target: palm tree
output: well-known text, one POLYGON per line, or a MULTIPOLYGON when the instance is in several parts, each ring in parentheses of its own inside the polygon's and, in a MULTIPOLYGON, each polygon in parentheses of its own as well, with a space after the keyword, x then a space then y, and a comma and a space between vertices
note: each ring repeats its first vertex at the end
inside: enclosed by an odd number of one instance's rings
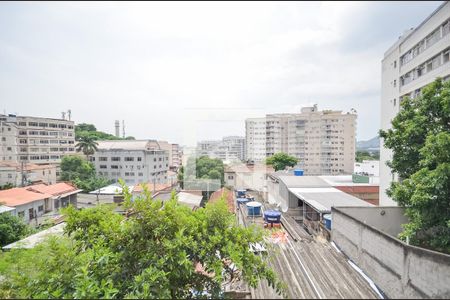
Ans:
POLYGON ((82 151, 86 156, 87 159, 89 155, 93 155, 98 149, 97 148, 98 144, 92 136, 86 135, 88 136, 84 136, 80 137, 76 146, 76 151, 78 152, 82 151))

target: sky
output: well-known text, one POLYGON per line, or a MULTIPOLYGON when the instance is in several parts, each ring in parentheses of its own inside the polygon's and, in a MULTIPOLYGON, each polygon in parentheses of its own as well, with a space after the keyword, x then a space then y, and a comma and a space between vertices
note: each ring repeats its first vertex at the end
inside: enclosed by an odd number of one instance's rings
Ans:
POLYGON ((125 134, 140 139, 155 139, 193 146, 197 140, 218 139, 228 135, 245 135, 245 118, 262 117, 267 113, 299 112, 301 107, 318 104, 319 110, 326 109, 349 111, 353 108, 357 111, 357 140, 367 140, 377 135, 380 123, 381 61, 385 52, 405 30, 417 26, 443 2, 421 2, 151 2, 0 2, 0 113, 60 118, 62 112, 70 109, 74 123, 92 123, 101 131, 114 133, 114 120, 125 120, 125 134))

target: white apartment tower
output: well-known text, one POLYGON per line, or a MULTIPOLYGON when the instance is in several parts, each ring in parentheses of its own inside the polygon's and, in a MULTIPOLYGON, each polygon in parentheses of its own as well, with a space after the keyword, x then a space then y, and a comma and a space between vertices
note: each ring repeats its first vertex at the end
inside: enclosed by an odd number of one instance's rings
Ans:
MULTIPOLYGON (((450 76, 450 2, 446 1, 416 28, 406 31, 385 53, 382 62, 381 111, 381 129, 386 130, 391 128, 391 121, 399 111, 402 98, 406 96, 415 97, 420 94, 422 88, 439 77, 447 81, 450 76)), ((397 204, 387 196, 386 191, 392 181, 398 179, 385 164, 392 159, 392 151, 384 148, 382 139, 380 144, 380 205, 386 206, 397 204)))
POLYGON ((201 156, 205 155, 211 158, 215 158, 220 159, 227 162, 239 161, 243 161, 245 157, 245 138, 238 136, 227 136, 222 138, 222 140, 207 140, 201 141, 197 143, 196 154, 197 156, 201 156))
POLYGON ((330 110, 318 111, 317 105, 302 108, 301 113, 269 114, 264 118, 251 118, 246 120, 246 139, 247 159, 257 162, 275 154, 281 152, 297 157, 299 161, 298 167, 302 168, 306 175, 329 175, 352 174, 355 160, 356 113, 344 113, 330 110))
POLYGON ((38 164, 60 164, 63 155, 75 154, 75 143, 74 122, 69 120, 25 116, 5 115, 0 115, 0 133, 1 137, 0 156, 0 160, 4 161, 19 162, 26 162, 38 164))
POLYGON ((95 166, 98 175, 106 177, 117 182, 119 178, 123 179, 127 184, 152 183, 167 183, 167 173, 169 169, 169 152, 161 149, 157 141, 153 140, 109 140, 107 141, 98 141, 97 152, 90 158, 95 166))

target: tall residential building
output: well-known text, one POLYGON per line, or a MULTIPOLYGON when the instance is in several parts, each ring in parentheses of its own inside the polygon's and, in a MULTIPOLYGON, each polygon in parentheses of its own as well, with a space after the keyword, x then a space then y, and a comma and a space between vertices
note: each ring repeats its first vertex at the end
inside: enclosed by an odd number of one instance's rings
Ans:
MULTIPOLYGON (((406 31, 385 53, 382 62, 381 111, 381 129, 386 130, 391 128, 391 120, 399 113, 401 100, 406 96, 415 97, 420 94, 422 88, 433 81, 438 77, 448 80, 450 76, 450 2, 446 1, 438 8, 416 28, 406 31)), ((396 203, 387 196, 386 191, 392 181, 398 180, 397 175, 392 173, 386 162, 392 159, 392 151, 384 147, 382 138, 380 144, 380 205, 396 205, 396 203)))
POLYGON ((37 117, 7 115, 0 115, 1 140, 0 153, 0 159, 3 161, 22 162, 26 162, 38 164, 54 164, 59 165, 63 156, 75 153, 75 143, 74 122, 69 120, 37 117))
POLYGON ((167 151, 169 155, 169 166, 171 170, 178 170, 178 169, 181 165, 181 153, 179 145, 177 144, 168 143, 167 141, 158 141, 158 143, 161 149, 167 151))
POLYGON ((264 118, 251 118, 246 120, 246 146, 247 160, 262 161, 266 158, 280 152, 286 153, 299 159, 298 167, 302 168, 306 175, 328 175, 349 174, 353 172, 355 158, 356 112, 346 113, 329 110, 318 111, 316 104, 312 107, 303 107, 301 113, 269 114, 264 118))
POLYGON ((207 140, 201 141, 197 143, 196 154, 197 156, 201 156, 205 155, 211 158, 217 158, 229 162, 236 161, 240 161, 244 160, 245 152, 245 138, 237 136, 227 136, 220 140, 207 140))
POLYGON ((160 183, 166 183, 168 178, 169 162, 169 154, 167 150, 162 150, 156 140, 109 140, 107 141, 98 141, 97 150, 91 159, 95 166, 98 175, 108 178, 117 182, 119 178, 123 179, 127 184, 135 184, 151 182, 160 183))

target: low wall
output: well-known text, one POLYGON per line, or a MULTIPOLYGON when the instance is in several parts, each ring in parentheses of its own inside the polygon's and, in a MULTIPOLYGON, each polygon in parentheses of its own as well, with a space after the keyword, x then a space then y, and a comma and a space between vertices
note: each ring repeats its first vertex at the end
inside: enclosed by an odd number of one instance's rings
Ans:
POLYGON ((373 208, 342 208, 332 208, 332 229, 331 238, 347 256, 359 266, 377 285, 389 298, 450 298, 450 255, 445 254, 409 245, 390 235, 387 231, 395 232, 393 223, 398 219, 398 208, 378 207, 373 208), (386 230, 379 230, 374 226, 385 223, 391 223, 386 230), (368 209, 373 209, 373 214, 369 222, 360 216, 368 215, 368 209), (380 209, 385 209, 385 214, 379 215, 380 209), (377 217, 384 222, 377 222, 377 217), (361 209, 361 214, 357 213, 361 209))

